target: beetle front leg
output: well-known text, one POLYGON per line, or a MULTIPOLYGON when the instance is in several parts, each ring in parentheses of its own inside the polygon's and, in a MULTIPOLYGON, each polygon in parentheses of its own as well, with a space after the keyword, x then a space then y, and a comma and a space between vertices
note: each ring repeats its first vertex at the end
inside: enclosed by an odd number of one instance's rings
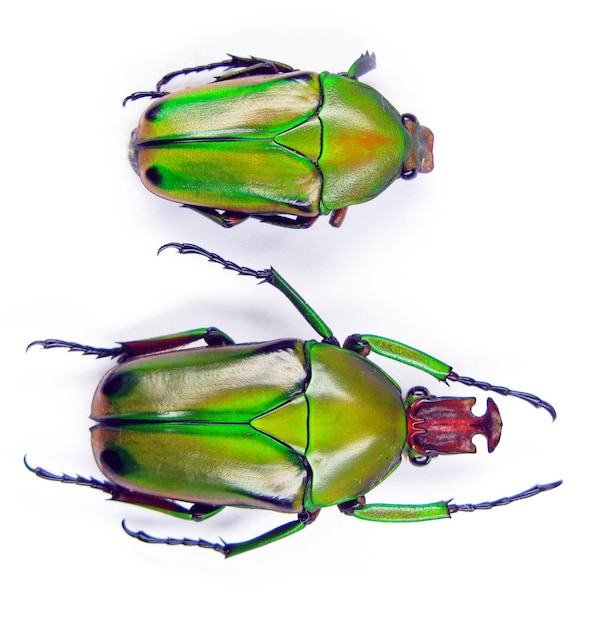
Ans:
POLYGON ((123 523, 122 525, 126 533, 130 536, 146 543, 193 546, 212 549, 223 554, 226 558, 238 555, 269 544, 289 536, 303 529, 315 520, 321 509, 312 512, 304 511, 298 515, 298 520, 285 524, 252 539, 236 543, 212 543, 200 538, 196 539, 184 538, 174 538, 170 537, 160 538, 152 536, 143 531, 132 531, 123 523))
POLYGON ((556 419, 556 411, 552 405, 533 394, 495 385, 482 381, 478 381, 470 377, 458 375, 449 365, 423 352, 404 344, 391 339, 369 334, 358 334, 348 337, 344 344, 345 348, 353 350, 366 356, 372 351, 383 356, 403 363, 421 370, 433 376, 441 382, 447 381, 460 383, 469 386, 474 386, 484 391, 490 391, 501 395, 514 397, 525 401, 538 408, 544 408, 549 412, 553 419, 556 419))
POLYGON ((562 485, 562 480, 547 484, 537 485, 516 495, 476 504, 453 504, 449 501, 444 501, 418 505, 390 504, 366 504, 363 497, 337 505, 342 513, 364 520, 383 522, 414 522, 448 518, 454 513, 460 512, 472 512, 478 510, 486 510, 505 505, 534 496, 562 485))
POLYGON ((354 500, 342 503, 338 505, 339 510, 346 515, 370 521, 391 522, 405 522, 426 521, 451 517, 447 501, 418 505, 390 504, 367 504, 364 496, 354 500))

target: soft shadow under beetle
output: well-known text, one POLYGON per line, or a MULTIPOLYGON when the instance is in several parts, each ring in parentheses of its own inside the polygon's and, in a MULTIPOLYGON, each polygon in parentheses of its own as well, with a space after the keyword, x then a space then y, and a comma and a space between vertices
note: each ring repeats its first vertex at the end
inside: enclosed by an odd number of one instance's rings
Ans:
POLYGON ((133 93, 125 101, 148 97, 156 99, 145 111, 131 138, 130 161, 145 186, 156 194, 194 209, 225 227, 233 226, 251 216, 276 225, 298 228, 309 227, 322 214, 330 214, 331 225, 340 226, 349 205, 366 202, 379 194, 397 178, 409 179, 433 169, 433 134, 410 114, 400 115, 382 95, 357 79, 375 67, 375 55, 365 53, 343 74, 297 71, 285 64, 258 58, 232 56, 226 60, 173 72, 162 78, 154 91, 133 93), (211 83, 185 90, 166 92, 164 87, 177 76, 216 70, 224 70, 211 83))
POLYGON ((398 385, 366 357, 372 351, 428 373, 440 381, 456 382, 524 400, 555 415, 554 407, 532 394, 512 390, 458 375, 445 363, 397 341, 369 334, 350 335, 341 347, 326 323, 274 269, 259 271, 237 265, 191 244, 166 244, 182 253, 202 255, 226 268, 270 283, 284 294, 321 337, 323 341, 290 339, 238 344, 217 327, 207 327, 156 338, 119 343, 119 347, 105 349, 54 339, 32 342, 45 348, 62 347, 99 357, 117 358, 119 362, 100 382, 92 402, 92 444, 96 460, 107 481, 57 474, 38 467, 26 466, 42 478, 92 487, 108 493, 115 500, 139 505, 201 522, 227 506, 260 508, 298 515, 296 520, 241 543, 214 543, 201 539, 159 538, 123 527, 131 535, 145 542, 200 546, 231 557, 296 533, 314 520, 322 507, 337 505, 344 514, 371 521, 406 522, 446 518, 457 512, 488 509, 529 497, 558 486, 561 481, 536 486, 514 496, 483 503, 459 505, 444 501, 425 504, 366 504, 365 494, 384 480, 399 464, 403 455, 420 466, 439 454, 475 453, 472 436, 483 434, 491 452, 499 441, 502 424, 496 404, 489 398, 484 417, 472 415, 475 398, 434 397, 423 387, 413 387, 404 398, 398 385), (208 347, 183 348, 202 339, 208 347))

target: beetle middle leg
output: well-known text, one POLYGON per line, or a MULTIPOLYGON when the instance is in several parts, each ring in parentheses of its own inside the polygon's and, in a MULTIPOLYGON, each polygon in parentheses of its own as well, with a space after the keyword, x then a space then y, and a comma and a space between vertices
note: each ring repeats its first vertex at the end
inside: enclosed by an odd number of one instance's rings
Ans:
POLYGON ((289 536, 305 528, 316 519, 321 509, 319 509, 312 512, 304 510, 298 516, 298 520, 290 522, 249 540, 236 543, 213 543, 203 539, 179 538, 166 537, 160 538, 152 536, 143 531, 134 531, 130 529, 123 523, 122 525, 126 533, 130 536, 146 543, 173 545, 193 546, 212 549, 223 554, 226 558, 244 553, 254 549, 259 548, 289 536))
POLYGON ((272 285, 284 294, 318 334, 322 336, 324 341, 336 345, 340 345, 327 325, 302 297, 274 268, 258 270, 238 265, 200 247, 194 244, 173 242, 164 245, 159 249, 159 253, 168 248, 174 248, 181 254, 197 254, 205 257, 210 261, 220 264, 226 269, 235 271, 242 275, 251 276, 259 279, 272 285))

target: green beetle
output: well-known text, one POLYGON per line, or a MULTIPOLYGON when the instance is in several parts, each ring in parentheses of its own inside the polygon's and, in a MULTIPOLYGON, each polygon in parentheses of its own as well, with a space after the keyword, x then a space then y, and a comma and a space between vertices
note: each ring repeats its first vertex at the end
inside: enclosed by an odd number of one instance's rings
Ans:
POLYGON ((225 227, 231 227, 250 217, 281 226, 304 228, 312 225, 321 214, 331 214, 331 225, 340 226, 349 205, 363 203, 377 196, 397 178, 412 179, 418 172, 430 172, 433 167, 433 134, 410 114, 400 115, 385 98, 357 78, 375 67, 375 55, 365 53, 343 74, 296 71, 286 64, 253 57, 248 58, 233 56, 226 60, 173 72, 160 80, 155 91, 133 93, 125 101, 146 97, 157 99, 145 111, 131 138, 130 161, 145 186, 155 194, 194 209, 225 227), (209 84, 170 93, 163 89, 175 76, 220 69, 229 69, 209 84))
POLYGON ((115 500, 140 505, 195 521, 205 520, 227 506, 260 508, 298 515, 296 520, 242 543, 212 543, 202 539, 158 538, 124 527, 129 534, 145 542, 194 545, 233 556, 293 534, 313 522, 322 507, 337 505, 343 513, 365 520, 392 522, 423 521, 450 517, 451 513, 496 507, 557 487, 561 481, 534 487, 515 496, 484 503, 457 505, 445 501, 418 505, 366 504, 365 494, 384 480, 399 464, 403 455, 420 466, 439 454, 476 452, 471 438, 478 432, 486 437, 491 452, 499 441, 502 423, 496 404, 489 398, 484 417, 473 416, 474 398, 433 397, 425 388, 415 387, 403 398, 399 385, 367 358, 370 350, 426 372, 441 381, 452 381, 520 398, 555 415, 553 407, 538 397, 458 375, 445 363, 399 342, 374 335, 351 335, 341 348, 326 323, 274 269, 258 271, 239 266, 191 244, 167 244, 182 253, 200 254, 228 269, 267 281, 281 291, 319 334, 324 341, 290 339, 239 344, 214 326, 151 339, 120 343, 120 347, 104 349, 53 339, 33 342, 46 348, 62 347, 100 357, 116 357, 121 361, 102 378, 92 402, 92 441, 94 456, 107 481, 53 474, 39 467, 26 466, 42 478, 88 486, 107 492, 115 500), (207 347, 182 349, 197 340, 205 340, 207 347))

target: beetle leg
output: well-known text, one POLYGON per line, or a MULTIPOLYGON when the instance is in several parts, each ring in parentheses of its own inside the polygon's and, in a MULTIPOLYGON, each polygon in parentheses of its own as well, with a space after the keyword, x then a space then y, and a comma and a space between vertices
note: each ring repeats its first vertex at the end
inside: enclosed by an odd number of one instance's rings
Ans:
POLYGON ((122 106, 125 106, 129 101, 133 101, 144 98, 148 98, 155 99, 163 97, 167 95, 167 92, 153 91, 138 91, 140 92, 135 92, 124 98, 122 102, 122 106))
POLYGON ((419 369, 433 376, 441 381, 449 381, 477 387, 484 391, 489 391, 506 396, 515 397, 530 403, 537 408, 544 408, 551 414, 552 418, 556 419, 556 412, 552 405, 533 394, 526 392, 511 390, 505 387, 493 385, 483 381, 477 381, 472 378, 458 375, 449 365, 425 353, 394 340, 374 335, 363 334, 363 335, 356 334, 348 337, 344 344, 345 348, 356 351, 366 356, 372 351, 376 353, 419 369))
POLYGON ((193 546, 212 549, 228 557, 235 556, 263 546, 289 536, 303 529, 315 520, 321 509, 312 512, 304 511, 298 515, 298 520, 287 523, 252 539, 236 543, 212 543, 200 538, 196 539, 184 538, 174 538, 170 537, 160 538, 152 536, 143 531, 132 531, 122 522, 122 526, 127 534, 146 543, 193 546))
POLYGON ((250 217, 250 215, 245 214, 232 211, 226 211, 220 212, 216 209, 209 207, 205 207, 190 205, 182 205, 183 207, 190 208, 225 228, 229 228, 238 225, 250 217))
POLYGON ((218 346, 234 344, 234 341, 225 333, 219 329, 214 327, 206 327, 179 333, 142 340, 120 342, 121 348, 121 361, 137 356, 170 350, 198 341, 203 340, 210 346, 218 346))
POLYGON ((320 215, 314 216, 297 216, 293 218, 280 215, 254 215, 253 217, 263 222, 278 226, 296 229, 306 229, 313 225, 320 215))
POLYGON ((365 504, 365 497, 339 504, 338 507, 342 513, 364 520, 383 522, 409 522, 426 521, 447 518, 458 511, 471 512, 477 510, 487 510, 499 506, 505 505, 534 496, 557 487, 563 482, 557 481, 553 483, 542 485, 537 485, 514 496, 501 498, 497 500, 475 504, 467 504, 457 505, 447 501, 416 505, 392 504, 365 504))
POLYGON ((415 505, 393 504, 365 504, 365 497, 363 496, 354 500, 342 503, 337 506, 341 512, 347 515, 370 521, 393 522, 403 522, 426 521, 430 520, 448 518, 450 514, 447 502, 439 502, 427 504, 415 505))
MULTIPOLYGON (((270 61, 266 61, 258 60, 258 62, 245 68, 235 70, 231 72, 225 73, 219 76, 215 77, 214 82, 225 81, 240 78, 258 75, 276 75, 284 72, 278 67, 283 65, 270 61)), ((292 71, 293 68, 290 68, 286 71, 292 71)))
POLYGON ((96 348, 91 346, 55 339, 37 340, 28 345, 27 350, 34 345, 40 345, 45 349, 61 347, 66 348, 70 351, 79 351, 86 355, 93 355, 99 358, 109 357, 114 358, 118 357, 122 361, 138 356, 174 349, 203 339, 210 346, 215 346, 233 344, 234 342, 227 334, 215 327, 207 327, 174 334, 141 340, 121 342, 119 347, 111 348, 96 348))
POLYGON ((472 512, 478 510, 488 510, 499 506, 503 506, 517 501, 531 497, 552 489, 556 488, 562 484, 563 480, 559 480, 552 483, 542 485, 538 484, 529 489, 510 497, 504 497, 493 501, 489 501, 476 504, 461 504, 459 505, 453 504, 449 501, 447 504, 451 514, 461 511, 466 512, 472 512))
POLYGON ((171 72, 167 74, 158 81, 156 88, 158 92, 163 90, 164 86, 178 76, 184 76, 194 73, 200 73, 220 68, 232 68, 234 72, 216 77, 215 81, 229 79, 235 76, 240 77, 245 75, 264 74, 276 74, 290 72, 295 69, 290 66, 279 62, 253 57, 242 57, 229 54, 230 58, 225 60, 183 69, 171 72))
POLYGON ((192 504, 189 509, 180 505, 172 500, 125 489, 107 480, 102 481, 93 477, 86 478, 79 475, 73 476, 65 474, 54 474, 43 468, 29 465, 25 457, 24 462, 27 469, 41 478, 52 481, 88 487, 102 491, 110 495, 112 500, 136 505, 165 513, 184 519, 192 521, 202 521, 219 512, 225 507, 201 504, 192 504))
POLYGON ((256 270, 238 265, 200 247, 189 243, 169 243, 162 246, 158 253, 168 248, 174 248, 181 254, 198 254, 205 257, 210 261, 220 264, 226 269, 235 271, 242 275, 252 276, 272 285, 284 294, 318 334, 322 336, 324 341, 336 345, 340 345, 329 327, 295 290, 273 268, 261 270, 256 270))
POLYGON ((516 397, 529 403, 537 408, 544 408, 549 412, 554 421, 556 418, 556 411, 552 405, 533 394, 526 392, 512 390, 505 387, 493 385, 483 381, 477 381, 471 377, 461 376, 452 371, 447 376, 447 380, 463 384, 469 386, 477 387, 484 391, 489 391, 506 396, 516 397))
POLYGON ((332 212, 329 221, 330 225, 334 227, 340 227, 345 219, 348 207, 344 207, 336 210, 332 212))
POLYGON ((167 84, 177 77, 222 68, 231 68, 235 71, 224 74, 214 78, 215 81, 226 80, 259 74, 277 74, 289 72, 295 70, 290 66, 282 63, 254 57, 249 58, 230 55, 229 59, 208 64, 191 67, 171 72, 162 77, 157 83, 155 91, 145 91, 135 92, 124 99, 122 104, 145 97, 156 98, 165 96, 168 92, 163 89, 167 84))
POLYGON ((348 337, 344 344, 345 348, 358 352, 366 356, 372 351, 386 357, 403 363, 421 370, 433 376, 443 382, 451 371, 451 367, 437 359, 423 352, 394 340, 374 335, 364 334, 356 334, 348 337))
POLYGON ((30 349, 33 346, 38 345, 45 349, 56 348, 66 348, 70 351, 82 352, 85 355, 93 355, 97 358, 103 358, 107 357, 114 358, 122 354, 122 348, 98 348, 78 343, 55 339, 47 339, 43 340, 37 340, 31 343, 27 346, 26 351, 30 349))
POLYGON ((376 59, 374 53, 365 52, 353 63, 346 74, 349 78, 356 79, 361 76, 376 68, 376 59))

